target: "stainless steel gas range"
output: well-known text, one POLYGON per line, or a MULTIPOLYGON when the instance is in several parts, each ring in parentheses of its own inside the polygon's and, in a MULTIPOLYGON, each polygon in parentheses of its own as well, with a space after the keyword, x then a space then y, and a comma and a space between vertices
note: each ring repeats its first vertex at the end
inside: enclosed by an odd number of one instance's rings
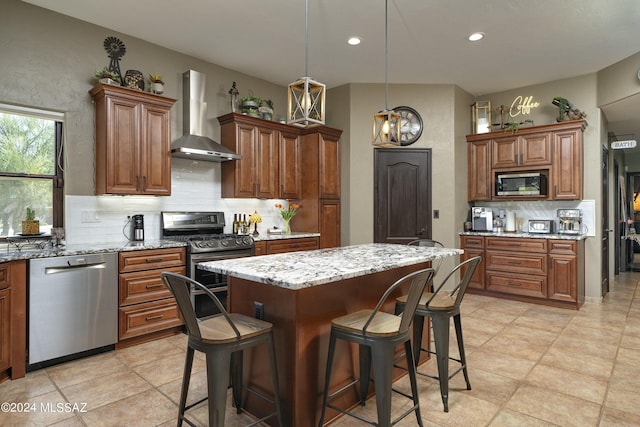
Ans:
MULTIPOLYGON (((247 235, 223 234, 225 220, 223 212, 161 212, 162 239, 183 241, 187 243, 187 275, 191 278, 206 286, 217 296, 226 307, 227 293, 227 279, 225 275, 205 271, 197 268, 197 263, 227 259, 245 257, 254 255, 255 245, 253 238, 247 235)), ((208 296, 203 292, 192 289, 191 297, 197 317, 205 317, 217 314, 218 310, 208 296)))

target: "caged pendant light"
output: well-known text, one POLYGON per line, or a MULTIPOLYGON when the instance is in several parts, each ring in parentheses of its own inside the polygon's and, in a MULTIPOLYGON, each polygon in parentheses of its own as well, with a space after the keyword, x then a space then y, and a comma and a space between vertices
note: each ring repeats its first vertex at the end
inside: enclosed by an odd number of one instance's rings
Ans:
POLYGON ((326 86, 322 83, 315 81, 308 76, 308 0, 305 0, 305 77, 302 77, 288 86, 288 102, 287 123, 306 127, 307 126, 316 124, 321 125, 325 125, 325 100, 326 86))
POLYGON ((373 137, 372 144, 377 147, 392 147, 401 145, 400 134, 400 115, 393 110, 388 110, 388 82, 387 78, 388 58, 388 0, 385 0, 385 109, 373 115, 373 137))

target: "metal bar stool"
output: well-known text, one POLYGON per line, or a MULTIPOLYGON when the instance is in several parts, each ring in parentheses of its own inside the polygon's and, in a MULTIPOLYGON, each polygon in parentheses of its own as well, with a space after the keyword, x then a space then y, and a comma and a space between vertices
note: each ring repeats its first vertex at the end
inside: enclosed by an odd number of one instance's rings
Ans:
POLYGON ((234 313, 228 313, 215 295, 200 283, 182 275, 163 271, 161 277, 176 299, 187 329, 188 342, 179 407, 178 427, 185 421, 192 426, 196 425, 185 417, 185 411, 208 399, 209 415, 208 426, 213 427, 222 427, 225 423, 225 410, 230 371, 233 395, 237 413, 241 413, 242 367, 242 350, 266 344, 269 350, 274 391, 273 401, 257 391, 246 389, 276 406, 274 412, 250 424, 252 426, 277 415, 279 425, 282 427, 279 387, 272 328, 271 323, 234 313), (187 406, 186 403, 195 349, 206 354, 208 396, 187 406), (190 299, 190 286, 203 291, 210 297, 220 311, 219 315, 198 321, 190 299))
POLYGON ((414 411, 418 422, 422 427, 415 370, 409 335, 409 327, 413 319, 418 302, 433 274, 433 269, 429 268, 411 273, 398 280, 387 289, 373 310, 369 309, 363 310, 334 319, 331 328, 321 416, 318 425, 323 426, 326 408, 328 407, 373 425, 384 427, 393 425, 414 411), (337 338, 359 344, 360 377, 330 395, 329 388, 337 338), (392 385, 395 348, 400 344, 404 344, 412 395, 402 394, 413 400, 413 406, 407 410, 392 422, 391 417, 391 395, 393 390, 392 385), (345 391, 359 381, 361 405, 365 405, 369 387, 371 365, 372 363, 376 391, 377 423, 330 404, 328 400, 345 391), (404 313, 400 316, 380 311, 385 302, 396 289, 410 282, 409 291, 404 313))
MULTIPOLYGON (((433 293, 426 292, 421 296, 418 307, 415 312, 416 317, 431 317, 434 334, 435 352, 422 347, 421 340, 413 346, 418 349, 414 354, 415 361, 419 360, 421 350, 436 355, 438 370, 438 377, 417 371, 418 374, 439 380, 442 401, 444 406, 444 412, 448 412, 448 380, 462 370, 468 390, 471 390, 467 369, 460 316, 460 305, 470 281, 478 265, 481 261, 481 257, 477 256, 460 263, 449 273, 433 293), (449 336, 450 320, 453 317, 460 356, 460 360, 449 356, 449 336), (455 276, 460 270, 462 277, 456 286, 451 290, 442 290, 445 283, 455 276), (449 376, 448 360, 453 360, 460 363, 460 367, 449 376)), ((396 299, 396 312, 402 312, 410 297, 406 295, 396 299)))

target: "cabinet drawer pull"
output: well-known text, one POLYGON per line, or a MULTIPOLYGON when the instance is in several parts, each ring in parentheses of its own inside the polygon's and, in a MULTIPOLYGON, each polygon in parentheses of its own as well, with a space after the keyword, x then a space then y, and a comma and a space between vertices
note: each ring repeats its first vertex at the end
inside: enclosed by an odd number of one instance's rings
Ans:
POLYGON ((162 262, 165 260, 161 257, 159 258, 147 258, 146 261, 148 263, 155 263, 162 262))
POLYGON ((509 286, 520 287, 523 285, 520 283, 509 282, 509 286))
POLYGON ((155 288, 164 287, 164 284, 162 283, 158 283, 160 284, 146 285, 146 289, 151 289, 155 288))
POLYGON ((158 315, 145 317, 147 318, 144 319, 147 321, 161 319, 165 316, 161 314, 158 315))
POLYGON ((521 261, 512 260, 508 260, 507 263, 511 265, 521 265, 521 261))

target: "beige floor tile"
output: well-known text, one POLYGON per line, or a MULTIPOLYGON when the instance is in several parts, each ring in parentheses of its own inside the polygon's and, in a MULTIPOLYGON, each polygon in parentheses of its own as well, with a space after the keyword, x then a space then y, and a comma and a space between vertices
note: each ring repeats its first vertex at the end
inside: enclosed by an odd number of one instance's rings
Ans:
MULTIPOLYGON (((191 404, 207 396, 207 384, 206 369, 198 372, 192 373, 189 385, 189 390, 187 396, 187 404, 191 404)), ((182 385, 182 375, 180 378, 162 385, 157 388, 177 405, 179 404, 182 385)))
POLYGON ((547 350, 549 346, 544 344, 535 344, 531 341, 500 334, 500 335, 494 337, 481 346, 483 351, 508 355, 519 358, 529 360, 535 362, 539 361, 543 355, 547 350))
POLYGON ((422 418, 440 426, 482 426, 487 425, 499 410, 500 406, 483 399, 479 399, 473 396, 468 391, 453 392, 449 394, 449 412, 444 413, 439 387, 429 388, 427 393, 421 393, 420 398, 421 412, 422 418))
POLYGON ((108 426, 133 425, 137 427, 155 426, 176 418, 177 408, 171 401, 155 389, 151 389, 90 411, 81 417, 88 427, 108 426))
POLYGON ((640 336, 638 336, 623 334, 621 339, 620 346, 626 348, 636 350, 640 350, 640 336))
POLYGON ((481 370, 514 379, 521 380, 525 378, 535 364, 535 361, 528 360, 500 353, 486 351, 483 349, 479 349, 470 354, 466 362, 475 369, 481 370))
POLYGON ((514 394, 507 404, 505 408, 553 423, 563 426, 596 426, 598 421, 601 405, 561 393, 547 389, 525 384, 520 387, 514 394))
POLYGON ((616 345, 606 344, 598 342, 585 338, 569 336, 563 334, 552 344, 551 348, 557 349, 567 353, 580 354, 601 358, 607 360, 613 360, 616 356, 618 349, 616 345))
MULTIPOLYGON (((132 369, 145 379, 155 386, 160 386, 182 378, 184 369, 184 365, 185 355, 180 353, 171 355, 163 359, 152 361, 142 365, 134 366, 132 369)), ((192 373, 200 372, 205 369, 205 364, 203 360, 197 357, 194 357, 192 373)))
POLYGON ((640 366, 634 365, 619 362, 614 365, 613 371, 611 375, 610 380, 612 384, 618 384, 637 385, 640 377, 640 366))
POLYGON ((526 383, 542 388, 546 388, 570 395, 599 404, 603 403, 608 384, 607 380, 602 378, 589 376, 578 372, 544 365, 537 365, 529 374, 525 379, 526 383))
POLYGON ((69 402, 85 402, 90 411, 99 407, 142 392, 151 388, 153 386, 134 372, 130 371, 126 371, 91 380, 61 389, 61 391, 69 402))
POLYGON ((622 411, 627 412, 636 416, 640 416, 640 404, 638 404, 638 380, 636 376, 635 381, 625 383, 612 381, 608 391, 604 406, 622 411))
POLYGON ((605 406, 603 410, 601 421, 599 425, 601 427, 636 427, 640 425, 640 415, 636 415, 605 406))
POLYGON ((621 347, 618 352, 616 360, 616 363, 620 363, 640 367, 640 353, 634 349, 624 348, 626 347, 621 347))
POLYGON ((578 353, 565 351, 561 348, 550 348, 548 352, 541 358, 540 364, 551 366, 583 373, 586 375, 604 378, 608 378, 611 374, 613 369, 614 361, 591 356, 580 352, 578 353))
POLYGON ((571 323, 562 332, 560 336, 562 337, 566 336, 576 338, 585 339, 595 343, 601 343, 615 346, 619 345, 622 334, 622 329, 612 330, 597 328, 592 328, 588 326, 571 323))
POLYGON ((163 340, 157 340, 130 347, 117 351, 116 356, 126 364, 131 367, 147 363, 156 360, 161 359, 174 354, 185 354, 185 349, 173 343, 172 339, 165 339, 163 340))
POLYGON ((24 402, 36 396, 50 392, 55 390, 55 386, 43 370, 38 371, 30 372, 23 378, 11 381, 7 381, 0 386, 0 394, 2 402, 24 402))
MULTIPOLYGON (((519 381, 503 376, 480 370, 470 366, 468 369, 470 382, 472 389, 466 391, 466 385, 462 371, 449 381, 450 393, 462 392, 472 396, 498 405, 502 405, 508 401, 519 385, 519 381)), ((437 382, 435 382, 435 387, 439 389, 437 382)))
MULTIPOLYGON (((46 426, 74 418, 76 414, 70 410, 75 409, 70 407, 68 411, 65 405, 66 402, 63 396, 56 390, 47 393, 32 397, 22 402, 10 402, 17 404, 13 406, 9 406, 9 412, 0 411, 0 426, 46 426), (27 410, 24 405, 16 406, 21 403, 26 404, 27 410)), ((0 400, 5 403, 4 395, 0 400)))
POLYGON ((125 372, 129 369, 112 351, 110 352, 101 354, 46 368, 45 371, 58 387, 62 388, 97 378, 120 372, 125 372))
POLYGON ((533 417, 517 412, 506 409, 502 409, 489 425, 492 427, 547 427, 556 426, 557 424, 550 423, 537 418, 533 417))
POLYGON ((517 314, 500 312, 494 309, 491 309, 487 307, 482 307, 484 308, 478 309, 470 316, 477 319, 481 319, 486 322, 493 323, 507 324, 513 322, 518 316, 517 314))

